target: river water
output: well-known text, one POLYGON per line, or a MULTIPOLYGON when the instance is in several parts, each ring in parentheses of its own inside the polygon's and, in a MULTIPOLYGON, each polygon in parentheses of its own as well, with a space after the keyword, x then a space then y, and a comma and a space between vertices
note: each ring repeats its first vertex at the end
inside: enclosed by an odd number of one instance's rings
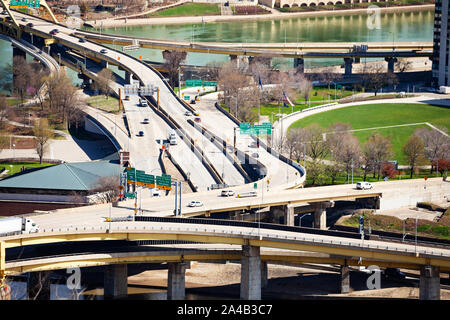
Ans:
MULTIPOLYGON (((295 18, 275 20, 261 20, 197 24, 173 25, 154 25, 111 28, 100 30, 105 33, 158 39, 196 41, 221 42, 257 42, 261 43, 272 42, 348 42, 399 41, 432 41, 433 33, 434 9, 425 11, 381 13, 378 25, 377 20, 366 14, 295 18)), ((197 53, 188 53, 187 64, 204 65, 209 62, 226 61, 230 58, 224 55, 197 53)), ((143 59, 160 62, 164 61, 159 50, 141 49, 130 53, 135 56, 142 55, 143 59)), ((320 66, 330 64, 342 64, 342 60, 330 59, 306 59, 305 63, 306 67, 320 66)), ((292 59, 281 59, 286 63, 292 64, 292 59)))

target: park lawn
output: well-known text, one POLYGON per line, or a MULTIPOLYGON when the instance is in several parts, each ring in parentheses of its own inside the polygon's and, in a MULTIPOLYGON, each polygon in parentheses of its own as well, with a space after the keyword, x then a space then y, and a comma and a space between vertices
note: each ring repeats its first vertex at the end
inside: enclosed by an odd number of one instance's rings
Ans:
POLYGON ((194 16, 215 15, 220 15, 221 13, 220 7, 216 4, 194 3, 187 3, 182 5, 162 10, 148 15, 148 17, 158 17, 181 16, 194 16))
POLYGON ((13 97, 9 97, 5 99, 7 100, 9 106, 13 106, 21 103, 21 99, 13 97))
POLYGON ((113 97, 108 97, 108 99, 106 99, 104 95, 96 95, 98 96, 93 96, 89 98, 88 103, 90 106, 112 113, 118 113, 119 111, 119 102, 117 98, 113 97))
MULTIPOLYGON (((348 107, 324 112, 310 116, 296 122, 289 128, 305 127, 314 123, 318 124, 324 128, 327 128, 335 122, 349 123, 352 129, 361 129, 395 125, 419 123, 428 122, 436 126, 443 126, 450 130, 450 108, 446 107, 442 107, 425 104, 381 104, 383 103, 348 107)), ((410 135, 419 127, 430 127, 423 125, 415 125, 413 126, 378 129, 363 131, 357 131, 352 133, 363 143, 367 140, 370 134, 374 131, 379 132, 385 136, 391 136, 394 151, 396 159, 400 164, 404 164, 404 158, 402 148, 409 138, 410 135)))
POLYGON ((44 167, 53 165, 55 164, 49 163, 44 163, 40 164, 39 162, 28 162, 24 161, 26 162, 10 162, 0 163, 0 168, 6 167, 5 168, 10 171, 6 175, 5 177, 9 177, 12 174, 15 174, 20 172, 20 170, 23 166, 28 169, 33 168, 44 167), (12 169, 12 173, 11 172, 12 169))
MULTIPOLYGON (((358 93, 358 92, 350 90, 337 90, 335 91, 334 85, 331 85, 329 90, 327 87, 314 87, 311 89, 310 96, 310 100, 311 102, 316 101, 326 101, 330 100, 332 103, 335 99, 335 93, 336 95, 336 99, 339 99, 347 97, 352 95, 358 93)), ((298 103, 305 103, 305 99, 302 97, 298 99, 295 101, 298 103)))

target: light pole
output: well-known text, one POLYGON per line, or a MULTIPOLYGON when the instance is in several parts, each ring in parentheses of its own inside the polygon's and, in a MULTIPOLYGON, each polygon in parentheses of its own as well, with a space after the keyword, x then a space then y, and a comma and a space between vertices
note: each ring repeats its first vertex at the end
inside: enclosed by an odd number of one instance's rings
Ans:
POLYGON ((302 216, 299 216, 299 227, 301 227, 301 219, 307 216, 310 216, 312 214, 310 213, 307 214, 302 216))
POLYGON ((17 145, 13 144, 12 143, 13 149, 13 160, 15 160, 15 146, 17 145))
POLYGON ((59 66, 61 66, 61 55, 62 54, 58 53, 57 54, 59 58, 59 66))

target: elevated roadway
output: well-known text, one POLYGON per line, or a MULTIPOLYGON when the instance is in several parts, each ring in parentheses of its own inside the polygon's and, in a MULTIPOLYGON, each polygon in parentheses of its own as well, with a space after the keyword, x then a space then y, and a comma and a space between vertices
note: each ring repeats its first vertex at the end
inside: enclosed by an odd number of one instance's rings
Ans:
POLYGON ((219 54, 251 56, 258 56, 262 55, 284 57, 299 58, 310 57, 308 58, 339 57, 407 57, 430 56, 432 55, 433 46, 432 42, 380 42, 358 43, 354 42, 350 43, 343 42, 315 43, 229 43, 207 42, 176 41, 139 38, 119 35, 101 34, 77 30, 76 35, 100 43, 119 45, 125 46, 138 44, 140 47, 147 48, 165 50, 175 50, 191 52, 198 52, 214 54, 219 54), (367 51, 353 51, 354 47, 362 45, 367 45, 367 51))

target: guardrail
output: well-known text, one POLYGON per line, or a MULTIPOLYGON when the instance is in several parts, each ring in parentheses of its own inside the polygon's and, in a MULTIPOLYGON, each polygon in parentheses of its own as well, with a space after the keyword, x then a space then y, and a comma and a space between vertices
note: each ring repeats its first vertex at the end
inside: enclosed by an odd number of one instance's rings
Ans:
POLYGON ((89 114, 85 114, 86 119, 87 118, 101 130, 109 139, 113 144, 117 151, 121 150, 122 148, 118 141, 116 139, 100 122, 90 115, 89 114))
POLYGON ((150 106, 156 114, 160 116, 172 129, 178 130, 189 143, 191 150, 198 158, 203 164, 207 170, 211 175, 215 181, 215 182, 220 184, 224 183, 223 179, 206 156, 204 154, 202 150, 196 146, 195 142, 186 132, 165 110, 161 108, 158 108, 154 105, 156 104, 153 97, 146 97, 146 98, 150 106))
POLYGON ((197 125, 192 119, 188 119, 187 122, 200 132, 220 149, 221 149, 225 156, 230 160, 233 165, 245 179, 245 183, 248 183, 253 181, 238 161, 227 152, 227 142, 225 141, 202 126, 201 125, 197 125))

